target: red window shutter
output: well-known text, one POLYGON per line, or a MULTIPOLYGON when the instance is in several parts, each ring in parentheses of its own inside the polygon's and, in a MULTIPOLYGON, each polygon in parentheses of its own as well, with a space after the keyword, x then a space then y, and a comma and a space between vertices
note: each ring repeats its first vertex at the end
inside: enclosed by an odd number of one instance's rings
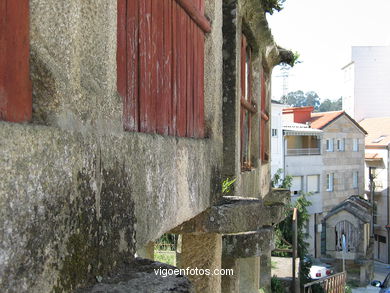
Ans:
POLYGON ((4 120, 12 122, 24 122, 30 120, 32 115, 31 81, 29 75, 29 0, 23 0, 18 1, 12 0, 1 0, 0 5, 0 120, 4 120))
POLYGON ((210 31, 210 24, 204 16, 204 0, 191 1, 187 0, 118 0, 118 92, 123 97, 124 109, 124 129, 128 131, 137 131, 191 137, 204 137, 204 33, 210 31))
POLYGON ((260 132, 260 148, 261 160, 264 161, 268 161, 269 159, 269 151, 268 147, 269 143, 268 138, 269 135, 267 129, 267 121, 269 120, 269 116, 267 111, 266 108, 267 97, 266 82, 266 78, 263 70, 261 74, 261 111, 260 132))

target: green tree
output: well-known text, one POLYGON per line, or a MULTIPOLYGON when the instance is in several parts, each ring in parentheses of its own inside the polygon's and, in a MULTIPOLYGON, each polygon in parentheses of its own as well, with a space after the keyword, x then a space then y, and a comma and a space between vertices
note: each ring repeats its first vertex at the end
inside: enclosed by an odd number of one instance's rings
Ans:
POLYGON ((319 112, 336 111, 337 111, 342 109, 342 98, 337 99, 339 100, 333 101, 332 101, 329 99, 324 100, 319 107, 319 112))
POLYGON ((298 91, 292 92, 289 93, 281 98, 281 102, 290 106, 294 107, 313 106, 315 110, 319 110, 318 109, 320 105, 320 99, 317 93, 313 91, 311 91, 304 93, 303 91, 299 90, 298 91))

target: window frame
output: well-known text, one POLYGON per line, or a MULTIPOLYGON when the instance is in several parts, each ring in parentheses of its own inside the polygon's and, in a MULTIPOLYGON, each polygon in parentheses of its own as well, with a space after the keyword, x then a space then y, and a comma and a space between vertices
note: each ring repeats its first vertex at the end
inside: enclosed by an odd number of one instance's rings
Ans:
POLYGON ((252 120, 257 112, 257 105, 252 92, 252 59, 253 51, 252 47, 248 44, 247 39, 243 32, 241 35, 241 67, 240 81, 241 85, 240 108, 240 155, 241 171, 250 171, 254 167, 251 158, 252 125, 252 120))
POLYGON ((307 180, 306 178, 307 184, 306 183, 307 188, 307 192, 311 192, 311 193, 315 194, 320 192, 320 175, 318 174, 314 174, 310 175, 307 175, 307 180), (309 177, 315 177, 313 176, 317 177, 317 187, 316 191, 310 191, 309 188, 309 177))
POLYGON ((353 141, 353 152, 359 152, 359 140, 358 138, 354 138, 353 141))
POLYGON ((332 192, 333 190, 334 192, 334 173, 327 173, 326 176, 326 191, 332 192))
POLYGON ((344 152, 345 150, 345 138, 340 138, 338 139, 337 140, 337 151, 340 152, 344 152))
POLYGON ((334 139, 332 138, 328 138, 330 139, 326 139, 326 151, 329 152, 334 152, 334 139))
POLYGON ((359 171, 353 171, 353 177, 352 188, 358 188, 359 182, 358 178, 359 176, 359 171))

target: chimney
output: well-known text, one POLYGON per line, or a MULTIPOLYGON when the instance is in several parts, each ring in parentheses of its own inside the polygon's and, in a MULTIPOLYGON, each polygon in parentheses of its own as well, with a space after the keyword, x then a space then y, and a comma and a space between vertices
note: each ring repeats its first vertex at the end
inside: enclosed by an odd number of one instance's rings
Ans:
POLYGON ((283 113, 284 115, 286 114, 293 115, 293 122, 296 123, 304 123, 304 124, 310 120, 311 118, 311 114, 314 109, 314 107, 312 106, 307 106, 305 107, 296 107, 283 109, 283 113))

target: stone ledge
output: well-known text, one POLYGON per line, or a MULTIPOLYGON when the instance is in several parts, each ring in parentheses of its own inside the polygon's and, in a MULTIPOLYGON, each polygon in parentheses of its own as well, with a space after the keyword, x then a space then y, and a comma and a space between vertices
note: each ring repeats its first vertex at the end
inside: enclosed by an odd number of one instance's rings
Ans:
POLYGON ((263 200, 249 198, 231 197, 223 197, 221 201, 204 212, 177 227, 170 232, 173 233, 179 234, 186 233, 208 233, 229 234, 256 231, 268 226, 278 223, 285 218, 285 203, 275 202, 271 204, 265 205, 263 200))
POLYGON ((184 276, 180 275, 176 275, 164 277, 155 273, 155 270, 164 269, 178 269, 176 267, 147 259, 137 258, 130 263, 124 265, 109 276, 102 278, 101 282, 94 285, 88 288, 80 289, 75 292, 80 293, 126 293, 130 292, 145 293, 161 293, 165 292, 184 293, 195 293, 193 286, 189 280, 184 276))
POLYGON ((223 235, 222 241, 223 245, 222 255, 224 256, 236 258, 243 258, 259 256, 266 254, 274 248, 274 240, 273 242, 274 231, 272 227, 267 227, 269 228, 264 228, 257 231, 240 234, 231 234, 223 235))

